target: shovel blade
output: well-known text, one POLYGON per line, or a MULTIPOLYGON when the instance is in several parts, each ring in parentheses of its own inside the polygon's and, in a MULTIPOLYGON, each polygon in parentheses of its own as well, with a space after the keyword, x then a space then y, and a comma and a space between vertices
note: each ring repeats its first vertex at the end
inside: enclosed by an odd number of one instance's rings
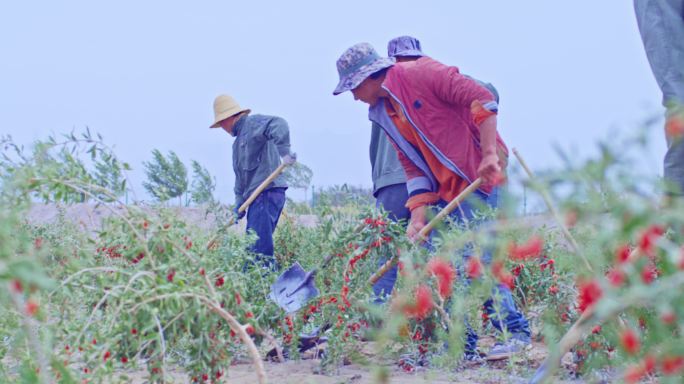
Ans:
POLYGON ((319 295, 319 291, 314 284, 314 280, 310 278, 310 274, 305 271, 297 261, 291 267, 278 277, 271 287, 271 291, 269 296, 272 301, 289 313, 295 312, 307 303, 310 299, 319 295))

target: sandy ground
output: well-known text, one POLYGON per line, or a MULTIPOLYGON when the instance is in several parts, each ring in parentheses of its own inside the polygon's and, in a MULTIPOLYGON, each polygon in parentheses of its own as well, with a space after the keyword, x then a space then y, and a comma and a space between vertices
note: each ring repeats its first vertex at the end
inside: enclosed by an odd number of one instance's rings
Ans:
MULTIPOLYGON (((378 382, 373 368, 368 368, 353 364, 342 367, 336 375, 328 376, 315 373, 319 365, 319 360, 304 360, 299 362, 289 361, 283 364, 273 363, 266 363, 265 367, 269 383, 284 384, 374 384, 378 382)), ((389 383, 407 384, 412 383, 479 383, 488 384, 511 383, 527 383, 526 378, 519 376, 513 376, 505 369, 484 366, 455 372, 448 372, 429 370, 424 370, 414 373, 406 373, 394 367, 388 367, 390 372, 389 383)), ((244 384, 257 383, 257 378, 251 365, 241 364, 232 367, 227 376, 223 378, 223 383, 244 384)), ((170 371, 170 377, 172 383, 184 383, 189 382, 183 373, 179 371, 170 371)), ((130 374, 131 383, 145 383, 145 373, 141 372, 130 374)), ((570 381, 555 381, 559 383, 574 383, 570 381)))
MULTIPOLYGON (((526 383, 546 356, 546 348, 540 343, 534 343, 532 348, 511 361, 506 360, 486 363, 452 371, 420 368, 417 372, 406 373, 395 364, 386 366, 389 376, 389 383, 405 384, 414 383, 480 383, 485 384, 526 383)), ((318 373, 320 360, 304 359, 299 361, 288 361, 284 363, 264 362, 269 383, 287 384, 377 384, 377 368, 351 364, 342 366, 335 375, 323 375, 318 373)), ((258 382, 251 361, 245 360, 232 366, 222 383, 249 384, 258 382)), ((188 379, 181 370, 168 370, 171 382, 176 383, 187 383, 188 379)), ((146 372, 126 372, 132 383, 145 383, 146 372)), ((557 378, 553 383, 568 384, 584 383, 583 381, 557 378)), ((493 343, 493 338, 483 337, 481 344, 484 351, 493 343)), ((367 343, 365 349, 370 354, 373 349, 372 343, 367 343)))

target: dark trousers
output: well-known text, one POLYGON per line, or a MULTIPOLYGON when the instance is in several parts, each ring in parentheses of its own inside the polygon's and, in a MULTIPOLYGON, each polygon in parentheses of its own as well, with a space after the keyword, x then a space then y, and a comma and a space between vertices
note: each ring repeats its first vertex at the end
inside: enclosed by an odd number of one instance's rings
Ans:
MULTIPOLYGON (((489 315, 491 324, 500 332, 504 329, 515 338, 525 342, 529 342, 530 330, 528 322, 524 315, 517 308, 509 288, 503 285, 499 285, 494 289, 493 296, 484 303, 485 312, 489 315), (498 315, 495 310, 495 306, 501 311, 498 315), (503 314, 503 320, 498 316, 503 314)), ((455 225, 463 226, 467 223, 472 227, 478 205, 486 205, 493 208, 498 207, 498 189, 495 189, 488 197, 478 191, 473 194, 449 215, 455 225)), ((473 353, 476 349, 478 336, 466 322, 466 343, 465 347, 466 353, 473 353)), ((472 255, 472 245, 468 245, 463 249, 459 251, 463 264, 456 267, 459 271, 463 271, 463 267, 472 255)), ((492 256, 491 250, 483 249, 482 261, 485 264, 490 264, 492 256)), ((437 204, 440 209, 447 205, 447 202, 441 201, 437 204)), ((439 231, 433 231, 433 235, 439 231)))
POLYGON ((285 188, 274 188, 263 191, 250 206, 247 213, 247 231, 254 231, 258 237, 255 243, 251 246, 250 250, 256 254, 256 261, 262 266, 275 271, 279 268, 274 256, 273 235, 286 200, 285 193, 285 188))
MULTIPOLYGON (((376 192, 376 207, 381 207, 387 212, 390 219, 394 221, 398 221, 403 220, 407 222, 410 218, 410 211, 405 206, 408 196, 407 188, 405 183, 386 186, 380 189, 376 192)), ((396 265, 386 273, 373 285, 373 289, 376 303, 381 303, 385 301, 387 296, 391 295, 395 283, 397 278, 397 267, 396 265)), ((390 258, 380 259, 379 266, 382 266, 390 258)))

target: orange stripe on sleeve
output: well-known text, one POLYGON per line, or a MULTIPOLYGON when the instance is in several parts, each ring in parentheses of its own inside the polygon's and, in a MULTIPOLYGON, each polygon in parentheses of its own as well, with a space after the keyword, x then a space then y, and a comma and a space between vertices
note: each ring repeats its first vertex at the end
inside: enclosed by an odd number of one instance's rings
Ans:
POLYGON ((412 211, 416 208, 434 203, 439 201, 439 194, 432 192, 425 192, 427 193, 422 193, 411 197, 407 200, 406 207, 412 211))
POLYGON ((471 114, 473 118, 474 123, 479 126, 482 122, 491 116, 496 114, 496 112, 490 110, 484 107, 482 103, 478 100, 474 100, 471 105, 471 114))

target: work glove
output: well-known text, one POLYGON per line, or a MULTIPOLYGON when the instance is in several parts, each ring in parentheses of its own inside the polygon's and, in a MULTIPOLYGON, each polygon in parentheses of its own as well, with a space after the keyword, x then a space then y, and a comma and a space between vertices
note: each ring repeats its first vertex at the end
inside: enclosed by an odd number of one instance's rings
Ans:
POLYGON ((237 206, 233 209, 233 212, 236 218, 236 222, 243 218, 245 216, 246 212, 246 210, 241 212, 239 210, 239 206, 235 205, 237 206))
POLYGON ((297 157, 296 153, 292 153, 284 156, 282 158, 283 163, 287 165, 291 165, 295 163, 297 159, 297 157))

